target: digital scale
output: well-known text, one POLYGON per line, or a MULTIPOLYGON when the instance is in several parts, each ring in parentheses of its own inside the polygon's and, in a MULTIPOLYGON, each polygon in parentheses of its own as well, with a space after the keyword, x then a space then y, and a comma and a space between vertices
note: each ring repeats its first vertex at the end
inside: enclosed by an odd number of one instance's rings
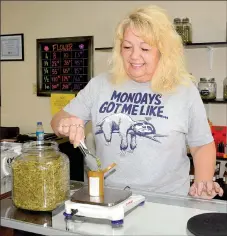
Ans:
POLYGON ((70 200, 65 201, 65 209, 64 216, 68 219, 72 218, 72 216, 81 216, 93 218, 106 219, 110 219, 112 226, 122 226, 124 221, 124 217, 125 213, 139 205, 143 205, 145 202, 145 197, 141 195, 134 195, 131 191, 127 190, 123 190, 107 188, 104 188, 104 196, 94 197, 90 196, 88 190, 88 186, 84 186, 73 194, 70 200))

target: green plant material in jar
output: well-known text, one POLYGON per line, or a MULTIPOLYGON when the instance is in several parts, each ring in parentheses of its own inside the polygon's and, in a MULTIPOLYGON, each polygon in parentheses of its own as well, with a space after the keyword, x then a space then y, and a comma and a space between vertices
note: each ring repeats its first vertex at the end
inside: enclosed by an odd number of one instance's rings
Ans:
POLYGON ((201 98, 205 100, 211 100, 216 99, 216 93, 212 91, 209 91, 209 89, 204 89, 200 91, 201 98))
POLYGON ((26 160, 22 159, 18 159, 14 161, 12 165, 13 177, 13 200, 16 207, 29 210, 38 211, 50 211, 54 209, 63 202, 69 197, 69 161, 65 162, 63 157, 59 156, 48 158, 40 158, 34 155, 35 156, 26 156, 26 160))
POLYGON ((214 94, 211 94, 207 95, 201 95, 201 98, 205 100, 212 100, 216 99, 216 95, 214 94))
POLYGON ((224 85, 223 94, 224 101, 225 100, 227 100, 227 85, 224 85))

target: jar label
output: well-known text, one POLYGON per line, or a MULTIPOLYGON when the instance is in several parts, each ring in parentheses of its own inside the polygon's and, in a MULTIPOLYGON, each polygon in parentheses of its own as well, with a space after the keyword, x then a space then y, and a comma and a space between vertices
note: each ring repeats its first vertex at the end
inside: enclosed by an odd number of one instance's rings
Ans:
POLYGON ((39 132, 36 132, 37 140, 39 141, 43 141, 44 139, 44 132, 40 131, 42 132, 37 131, 39 132))
POLYGON ((200 94, 203 96, 207 96, 211 93, 210 92, 208 89, 204 89, 200 91, 200 94))
POLYGON ((97 177, 89 177, 89 190, 90 196, 94 196, 95 197, 100 196, 99 191, 99 187, 100 189, 99 183, 100 179, 97 177))

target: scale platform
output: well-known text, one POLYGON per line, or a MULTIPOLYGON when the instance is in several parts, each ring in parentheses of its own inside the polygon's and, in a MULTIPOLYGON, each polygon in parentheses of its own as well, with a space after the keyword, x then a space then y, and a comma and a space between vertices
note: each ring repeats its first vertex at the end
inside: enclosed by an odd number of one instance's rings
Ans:
POLYGON ((84 187, 77 191, 72 195, 71 200, 73 202, 87 204, 103 206, 107 206, 109 207, 114 206, 121 202, 122 202, 127 199, 132 195, 132 192, 128 190, 119 190, 108 188, 104 188, 104 196, 98 197, 93 197, 89 195, 88 188, 86 185, 85 187, 84 187))
POLYGON ((88 186, 84 186, 84 187, 75 192, 71 197, 71 199, 65 202, 65 210, 64 214, 67 219, 72 218, 73 215, 78 216, 82 216, 92 218, 108 219, 111 220, 112 225, 116 226, 123 225, 124 214, 128 211, 134 208, 139 205, 143 205, 145 201, 145 197, 141 195, 134 195, 131 191, 127 190, 114 189, 110 188, 104 188, 104 196, 98 197, 94 197, 90 196, 88 190, 88 186))

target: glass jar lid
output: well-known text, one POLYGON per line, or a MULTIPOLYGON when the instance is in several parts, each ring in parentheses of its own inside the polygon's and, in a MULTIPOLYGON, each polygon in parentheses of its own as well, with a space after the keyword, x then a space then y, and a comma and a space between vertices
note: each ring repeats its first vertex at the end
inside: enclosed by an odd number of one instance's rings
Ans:
POLYGON ((200 82, 215 82, 215 78, 200 78, 200 82))
POLYGON ((174 21, 174 23, 181 23, 181 19, 179 18, 175 18, 174 21))
POLYGON ((189 18, 183 18, 182 22, 185 23, 189 23, 189 18))
POLYGON ((207 82, 207 78, 200 78, 200 82, 207 82))
POLYGON ((215 78, 210 78, 206 81, 211 82, 215 82, 215 78))

